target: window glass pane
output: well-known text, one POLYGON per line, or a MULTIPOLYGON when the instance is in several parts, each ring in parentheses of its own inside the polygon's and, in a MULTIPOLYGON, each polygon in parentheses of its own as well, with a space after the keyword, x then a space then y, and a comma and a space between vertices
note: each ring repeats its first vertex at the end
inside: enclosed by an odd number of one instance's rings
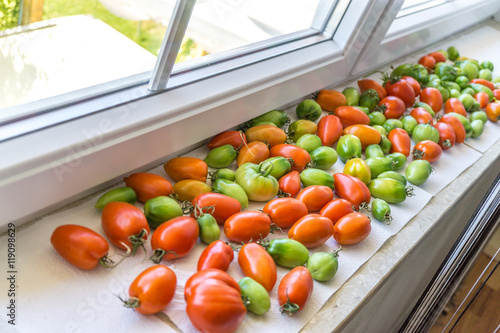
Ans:
POLYGON ((454 1, 452 0, 405 0, 397 16, 397 17, 401 17, 410 14, 423 10, 434 7, 447 2, 454 1))

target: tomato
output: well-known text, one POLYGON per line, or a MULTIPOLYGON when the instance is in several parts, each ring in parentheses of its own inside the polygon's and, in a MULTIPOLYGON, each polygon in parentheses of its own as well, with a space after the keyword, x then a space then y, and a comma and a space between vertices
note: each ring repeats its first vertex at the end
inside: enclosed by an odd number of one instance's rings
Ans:
POLYGON ((475 120, 480 120, 484 123, 482 124, 486 124, 487 120, 488 120, 487 115, 485 111, 474 111, 476 112, 472 112, 472 113, 469 118, 469 119, 471 123, 475 120))
POLYGON ((446 61, 446 57, 440 52, 436 51, 428 54, 428 56, 430 56, 434 58, 436 62, 437 63, 444 62, 446 61))
POLYGON ((421 159, 426 160, 430 163, 436 162, 440 157, 442 153, 442 150, 438 143, 428 140, 424 140, 416 144, 413 150, 412 154, 414 159, 421 159))
POLYGON ((305 266, 298 266, 286 274, 282 279, 279 285, 278 292, 278 301, 280 305, 280 309, 281 313, 290 315, 303 309, 311 295, 312 294, 314 282, 310 272, 305 266))
POLYGON ((261 246, 255 243, 248 243, 243 245, 238 254, 238 262, 240 267, 245 275, 253 279, 262 285, 268 292, 272 290, 277 280, 277 274, 276 265, 270 254, 261 246))
POLYGON ((463 104, 462 103, 458 98, 449 98, 445 103, 445 105, 444 110, 445 114, 452 112, 458 113, 467 116, 467 114, 463 104))
POLYGON ((353 205, 348 201, 344 199, 334 199, 327 203, 321 210, 319 214, 328 218, 335 224, 340 218, 348 214, 353 212, 353 205))
POLYGON ((331 146, 336 143, 342 134, 343 127, 341 121, 337 116, 331 114, 323 117, 319 120, 317 127, 317 131, 316 135, 320 138, 323 146, 331 146))
POLYGON ((407 82, 413 89, 416 97, 420 95, 421 89, 420 83, 414 78, 410 76, 404 76, 400 78, 402 79, 400 80, 407 82))
POLYGON ((360 139, 358 137, 351 134, 347 134, 340 137, 336 147, 338 156, 344 164, 350 159, 356 157, 361 157, 362 151, 362 147, 360 139))
POLYGON ((272 223, 276 225, 281 228, 287 228, 291 227, 294 223, 302 217, 307 215, 308 211, 307 206, 301 201, 297 199, 293 198, 277 198, 268 202, 263 208, 263 212, 269 215, 271 219, 272 223))
POLYGON ((91 229, 77 225, 67 224, 57 227, 54 231, 50 240, 53 247, 67 262, 81 269, 88 270, 94 269, 99 264, 105 267, 109 267, 110 260, 107 256, 109 250, 109 246, 106 240, 100 235, 91 229))
POLYGON ((480 84, 487 87, 491 90, 493 91, 495 88, 494 84, 491 82, 487 80, 483 79, 474 79, 469 82, 472 84, 480 84))
POLYGON ((360 105, 355 108, 362 110, 365 114, 369 115, 370 112, 374 111, 380 100, 378 93, 373 89, 368 89, 362 93, 359 100, 359 104, 360 105))
POLYGON ((311 99, 306 99, 302 101, 296 106, 296 114, 299 119, 303 119, 307 120, 316 121, 320 117, 322 113, 322 109, 320 105, 315 100, 311 99))
POLYGON ((429 162, 430 161, 424 160, 415 160, 409 164, 405 170, 405 176, 409 182, 415 185, 421 185, 427 181, 432 171, 432 167, 429 162))
MULTIPOLYGON (((369 166, 371 174, 371 178, 377 178, 381 173, 394 170, 394 164, 395 164, 391 158, 387 157, 370 157, 372 158, 367 158, 365 161, 368 166, 369 166)), ((398 153, 393 153, 396 154, 400 154, 398 153)))
MULTIPOLYGON (((236 199, 226 195, 218 193, 205 193, 197 195, 191 202, 193 208, 197 206, 203 209, 204 213, 210 211, 210 214, 216 219, 217 223, 221 225, 225 222, 227 218, 236 213, 241 211, 241 206, 240 202, 236 199)), ((192 212, 190 216, 194 217, 194 212, 192 212)))
POLYGON ((401 80, 393 82, 394 81, 390 80, 385 83, 385 88, 389 96, 395 96, 400 98, 404 103, 407 108, 411 106, 415 103, 415 93, 411 85, 406 81, 401 80))
POLYGON ((235 182, 224 179, 217 179, 213 185, 213 191, 233 198, 237 200, 240 204, 242 209, 248 207, 248 196, 244 188, 240 185, 235 182))
POLYGON ((317 96, 316 101, 321 107, 324 111, 334 112, 336 109, 338 107, 347 105, 347 100, 345 96, 341 92, 334 90, 324 89, 319 92, 317 96))
POLYGON ((309 153, 305 150, 301 148, 294 145, 286 144, 281 144, 275 146, 271 148, 270 153, 270 157, 282 156, 290 159, 293 161, 291 171, 300 171, 304 170, 306 166, 310 161, 310 157, 309 153))
MULTIPOLYGON (((480 108, 484 108, 483 109, 488 105, 489 101, 489 97, 487 93, 483 91, 479 91, 474 97, 477 101, 479 104, 480 108)), ((468 116, 466 115, 465 115, 463 116, 468 116)))
POLYGON ((397 203, 405 201, 407 196, 407 190, 404 184, 398 180, 391 178, 376 178, 371 181, 368 185, 368 187, 372 196, 378 198, 382 199, 389 203, 397 203))
POLYGON ((342 248, 331 253, 327 252, 317 252, 311 255, 308 260, 306 267, 310 272, 313 279, 317 281, 325 282, 331 280, 335 275, 338 269, 338 253, 342 248))
POLYGON ((331 168, 336 162, 338 158, 338 155, 334 148, 327 146, 322 146, 317 148, 310 153, 311 165, 312 167, 317 168, 323 170, 327 170, 331 168))
POLYGON ((218 147, 228 144, 232 145, 236 149, 241 148, 247 141, 245 135, 242 131, 230 130, 231 131, 226 131, 219 134, 213 137, 206 146, 211 150, 218 147))
POLYGON ((191 276, 186 282, 184 289, 184 297, 187 302, 195 292, 194 288, 205 281, 210 280, 217 280, 225 284, 239 293, 240 293, 240 286, 229 274, 222 270, 214 268, 206 268, 208 269, 198 271, 191 276))
POLYGON ((369 89, 374 89, 377 93, 379 97, 380 101, 381 100, 387 96, 387 93, 385 89, 381 84, 374 80, 370 79, 361 79, 363 80, 358 80, 357 83, 360 89, 361 93, 369 89))
POLYGON ((253 141, 242 147, 237 157, 237 163, 238 167, 246 163, 252 163, 257 164, 265 160, 269 157, 269 149, 267 145, 263 142, 259 141, 253 141))
POLYGON ((200 271, 212 268, 227 271, 230 265, 234 258, 234 252, 232 247, 224 242, 220 240, 216 240, 206 247, 201 254, 198 260, 197 266, 197 270, 200 271))
POLYGON ((362 203, 368 204, 371 199, 371 195, 366 185, 360 180, 352 176, 341 173, 335 173, 333 176, 335 180, 335 193, 340 197, 348 201, 353 205, 355 210, 359 210, 362 203))
POLYGON ((299 219, 288 232, 288 237, 301 243, 308 248, 314 248, 323 245, 333 234, 333 222, 328 218, 318 214, 308 214, 299 219))
POLYGON ((462 143, 465 141, 466 133, 465 128, 462 124, 457 118, 452 116, 448 114, 445 114, 439 121, 439 122, 443 122, 449 124, 452 128, 454 132, 455 136, 455 142, 458 143, 462 143))
POLYGON ((310 153, 317 148, 321 147, 322 146, 322 142, 320 138, 317 135, 313 134, 306 134, 302 136, 296 141, 295 145, 304 149, 309 153, 310 153))
POLYGON ((274 168, 271 163, 266 162, 258 164, 246 163, 238 168, 235 174, 235 182, 241 186, 245 191, 250 200, 259 201, 269 201, 278 195, 279 187, 278 181, 271 174, 274 168))
POLYGON ((274 123, 277 127, 282 128, 286 123, 290 121, 290 119, 284 110, 272 110, 252 119, 249 123, 250 127, 263 122, 269 122, 274 123))
POLYGON ((359 104, 360 93, 359 92, 356 88, 352 87, 347 87, 343 89, 342 93, 346 98, 347 104, 345 105, 351 106, 355 106, 359 104))
POLYGON ((227 219, 224 225, 224 233, 229 240, 238 243, 246 243, 264 238, 268 236, 272 222, 270 217, 265 213, 257 211, 243 211, 245 212, 240 212, 233 215, 227 219))
POLYGON ((318 126, 315 122, 308 120, 303 119, 299 119, 299 120, 293 122, 289 125, 288 130, 288 134, 291 139, 296 142, 302 135, 309 134, 314 134, 318 131, 318 126))
MULTIPOLYGON (((430 140, 435 142, 438 143, 440 138, 438 130, 430 124, 418 124, 414 129, 412 133, 412 138, 415 143, 417 143, 424 140, 430 140)), ((449 115, 445 115, 443 118, 448 116, 449 115)))
POLYGON ((102 229, 112 244, 123 250, 131 250, 132 255, 136 253, 137 248, 143 245, 149 235, 150 229, 145 215, 140 209, 131 204, 123 202, 111 202, 105 206, 102 212, 101 219, 102 229))
POLYGON ((228 144, 215 148, 209 151, 204 160, 204 161, 209 167, 218 169, 221 168, 226 168, 231 165, 234 160, 236 159, 237 155, 237 149, 230 145, 231 144, 228 144))
POLYGON ((403 168, 407 161, 407 157, 404 154, 396 152, 394 153, 388 154, 386 157, 390 159, 392 162, 392 170, 395 171, 399 170, 403 168))
POLYGON ((411 140, 407 132, 403 129, 399 128, 395 128, 389 133, 388 138, 392 145, 391 152, 392 153, 398 152, 401 153, 407 157, 409 156, 411 148, 411 140))
POLYGON ((212 187, 204 182, 198 180, 190 179, 184 179, 174 184, 174 193, 176 194, 179 201, 191 201, 196 196, 204 193, 208 193, 212 191, 212 187))
POLYGON ((337 243, 341 245, 352 245, 360 242, 367 238, 371 231, 371 223, 370 219, 366 216, 360 213, 353 212, 353 213, 348 214, 338 220, 334 227, 334 231, 333 236, 337 243))
POLYGON ((434 112, 438 112, 442 108, 443 102, 443 98, 440 92, 436 88, 428 87, 424 89, 423 89, 420 95, 420 101, 429 105, 430 105, 434 112))
POLYGON ((269 294, 265 288, 260 284, 254 280, 248 277, 244 277, 237 283, 240 285, 242 298, 246 300, 245 305, 247 310, 257 315, 262 315, 268 311, 271 307, 271 303, 269 294))
POLYGON ((333 199, 334 195, 332 189, 327 186, 321 185, 312 185, 305 188, 301 190, 297 196, 297 199, 303 202, 306 206, 309 211, 319 211, 325 204, 333 199))
POLYGON ((410 117, 411 116, 416 120, 418 124, 433 124, 433 118, 431 114, 427 112, 424 108, 420 107, 415 107, 417 108, 412 109, 410 113, 410 117))
POLYGON ((279 183, 279 190, 281 193, 280 195, 295 197, 297 196, 301 189, 301 184, 300 173, 297 171, 291 171, 285 175, 280 178, 279 183))
POLYGON ((293 268, 297 266, 301 266, 305 264, 309 257, 309 250, 301 243, 295 240, 286 238, 279 239, 274 239, 270 241, 268 245, 264 245, 276 264, 284 267, 293 268))
POLYGON ((354 135, 359 138, 361 143, 362 149, 364 149, 368 146, 372 144, 376 144, 380 143, 381 139, 381 135, 379 131, 372 127, 368 125, 352 125, 345 128, 343 132, 343 136, 349 134, 354 135))
POLYGON ((134 173, 123 179, 127 187, 132 188, 137 195, 137 198, 139 201, 144 203, 150 199, 159 196, 168 196, 173 193, 173 188, 170 182, 166 179, 158 175, 150 173, 134 173))
POLYGON ((418 63, 431 70, 434 69, 436 62, 434 58, 428 55, 423 55, 418 61, 418 63))
POLYGON ((334 115, 338 117, 342 124, 343 128, 353 125, 359 124, 363 124, 367 125, 370 123, 370 119, 367 114, 360 110, 355 107, 349 106, 342 106, 335 109, 334 115))
POLYGON ((276 146, 274 145, 285 143, 287 136, 285 132, 281 129, 275 126, 271 125, 259 125, 250 128, 245 131, 245 135, 248 141, 248 142, 259 141, 263 142, 267 144, 271 147, 276 146))
POLYGON ((137 197, 135 192, 132 188, 128 187, 119 187, 121 188, 116 188, 109 191, 100 196, 95 205, 95 208, 102 210, 108 203, 116 201, 125 202, 132 204, 136 203, 137 197))
POLYGON ((129 294, 130 298, 124 302, 125 307, 131 308, 144 315, 149 315, 157 313, 164 309, 172 300, 176 289, 177 281, 175 273, 169 268, 163 265, 156 265, 146 269, 137 276, 129 287, 129 294))
POLYGON ((494 97, 495 99, 500 100, 500 89, 494 89, 493 91, 494 97))
POLYGON ((202 160, 198 158, 192 157, 177 157, 170 160, 162 166, 163 167, 168 176, 175 181, 179 181, 185 179, 194 179, 199 180, 205 182, 208 172, 208 167, 206 163, 202 160))
POLYGON ((493 102, 488 104, 485 110, 487 115, 488 119, 493 122, 497 122, 500 118, 500 103, 496 102, 493 102))
POLYGON ((383 112, 384 116, 388 119, 396 119, 401 117, 405 111, 406 107, 404 101, 398 97, 394 96, 387 96, 379 102, 377 109, 378 111, 383 112))
POLYGON ((334 188, 334 183, 333 176, 329 173, 323 170, 318 169, 314 168, 307 168, 300 173, 300 178, 303 186, 306 187, 314 185, 323 185, 327 186, 333 190, 334 188))
POLYGON ((376 198, 372 201, 372 213, 374 217, 378 220, 387 224, 389 224, 392 222, 393 218, 391 214, 391 209, 388 203, 382 199, 376 198))
MULTIPOLYGON (((352 158, 346 162, 343 172, 345 174, 350 175, 359 179, 366 184, 371 180, 371 172, 370 168, 363 159, 359 158, 352 158)), ((375 146, 381 148, 377 145, 373 145, 375 146)))
MULTIPOLYGON (((368 146, 365 151, 365 156, 366 158, 375 157, 384 157, 385 154, 384 153, 382 150, 381 146, 377 144, 373 144, 368 146)), ((345 171, 344 169, 344 173, 346 173, 345 171)))
POLYGON ((194 218, 185 216, 178 216, 160 225, 153 233, 151 240, 151 246, 154 252, 153 256, 149 259, 158 264, 162 259, 169 260, 181 258, 187 255, 193 248, 197 241, 199 234, 199 227, 197 222, 194 218))

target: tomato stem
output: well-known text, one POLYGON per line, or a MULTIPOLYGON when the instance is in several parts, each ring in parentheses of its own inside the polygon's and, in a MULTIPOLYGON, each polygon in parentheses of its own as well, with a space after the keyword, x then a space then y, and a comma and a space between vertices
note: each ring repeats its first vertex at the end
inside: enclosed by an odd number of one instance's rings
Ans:
POLYGON ((285 313, 289 315, 290 316, 299 311, 300 309, 300 308, 297 304, 290 302, 288 292, 286 292, 287 300, 288 301, 284 304, 280 306, 280 311, 283 316, 285 313))
POLYGON ((119 298, 123 303, 124 307, 129 308, 135 309, 136 308, 140 306, 140 303, 139 298, 135 297, 131 297, 127 300, 123 300, 123 299, 119 297, 119 298))
POLYGON ((413 187, 409 186, 406 189, 406 195, 409 197, 415 196, 414 190, 413 187))
POLYGON ((343 250, 342 246, 340 246, 339 249, 338 249, 333 252, 332 251, 332 255, 336 258, 340 257, 339 256, 339 255, 338 253, 343 250))
POLYGON ((132 248, 129 256, 134 256, 138 248, 141 247, 146 251, 145 247, 144 246, 145 241, 147 240, 148 232, 147 230, 143 228, 137 235, 132 235, 128 237, 128 239, 132 245, 132 248), (146 238, 143 237, 147 236, 146 237, 146 238))

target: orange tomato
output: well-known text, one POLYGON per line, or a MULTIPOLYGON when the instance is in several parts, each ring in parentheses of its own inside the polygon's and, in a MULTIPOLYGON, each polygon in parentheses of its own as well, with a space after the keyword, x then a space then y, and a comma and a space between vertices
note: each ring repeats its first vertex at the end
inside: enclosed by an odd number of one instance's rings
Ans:
POLYGON ((241 292, 240 286, 229 274, 222 270, 215 268, 210 268, 198 271, 191 276, 186 282, 184 289, 184 297, 187 302, 192 295, 195 287, 199 284, 205 281, 210 280, 217 280, 225 284, 239 293, 241 292))
MULTIPOLYGON (((391 153, 398 152, 403 154, 407 157, 409 156, 411 148, 411 139, 408 134, 404 129, 396 128, 388 133, 388 138, 392 145, 391 149, 391 153)), ((426 113, 430 115, 426 110, 426 113)))
POLYGON ((381 100, 387 96, 387 92, 386 90, 381 84, 374 80, 370 79, 363 79, 357 81, 361 93, 369 89, 372 89, 376 91, 378 95, 380 100, 381 100))
POLYGON ((313 290, 314 282, 310 272, 305 266, 298 266, 293 269, 284 276, 279 284, 278 293, 278 300, 282 314, 286 314, 290 315, 303 309, 311 295, 313 290))
POLYGON ((254 126, 245 131, 245 135, 248 141, 248 142, 259 141, 263 142, 272 147, 278 144, 282 144, 286 142, 287 137, 286 133, 281 129, 273 125, 257 125, 259 126, 254 126))
POLYGON ((348 214, 353 212, 353 207, 352 203, 344 199, 335 199, 326 204, 320 211, 320 215, 324 216, 330 219, 334 225, 342 217, 348 214))
POLYGON ((496 89, 495 88, 494 84, 488 80, 482 79, 477 78, 470 81, 470 83, 480 84, 485 86, 492 90, 496 89))
POLYGON ((317 96, 316 101, 321 107, 324 111, 334 112, 337 107, 347 105, 347 100, 345 96, 340 92, 335 90, 324 89, 319 92, 317 96))
POLYGON ((489 96, 486 92, 482 91, 480 91, 474 96, 478 103, 481 106, 479 107, 485 109, 489 102, 489 96))
POLYGON ((443 99, 441 93, 436 88, 428 87, 424 89, 423 89, 420 95, 420 102, 423 102, 429 105, 430 105, 434 112, 437 112, 441 110, 443 103, 443 99))
POLYGON ((348 201, 353 205, 355 210, 359 210, 361 204, 368 204, 371 199, 371 194, 367 186, 360 180, 355 177, 341 173, 336 173, 333 175, 335 184, 335 193, 340 197, 348 201))
POLYGON ((255 243, 248 243, 243 245, 238 254, 238 262, 240 267, 245 275, 253 279, 259 283, 269 292, 273 289, 277 279, 277 274, 276 265, 270 254, 261 246, 255 243))
POLYGON ((493 102, 488 104, 485 110, 487 115, 488 119, 493 122, 497 122, 500 118, 500 103, 496 102, 493 102))
POLYGON ((307 165, 310 161, 310 156, 308 152, 304 149, 294 145, 288 144, 281 144, 275 146, 271 148, 269 157, 283 156, 284 157, 292 160, 291 171, 296 171, 300 172, 304 170, 307 165))
POLYGON ((206 163, 202 160, 194 157, 177 157, 170 160, 162 166, 163 167, 168 176, 175 181, 180 181, 184 179, 195 179, 201 181, 205 183, 208 172, 208 167, 206 163))
POLYGON ((360 110, 352 106, 341 106, 336 109, 334 113, 340 120, 344 129, 352 125, 361 124, 367 125, 370 123, 370 119, 367 114, 360 110))
POLYGON ((433 119, 431 114, 426 110, 422 107, 418 107, 411 110, 410 115, 416 120, 418 124, 433 124, 433 119))
POLYGON ((428 55, 423 55, 418 61, 418 63, 422 65, 428 69, 428 70, 432 70, 434 69, 436 64, 436 60, 432 57, 428 55))
POLYGON ((314 248, 323 245, 333 234, 333 222, 328 218, 318 214, 308 214, 299 219, 291 228, 288 233, 288 237, 301 243, 308 248, 314 248))
POLYGON ((229 144, 233 146, 234 148, 238 149, 242 147, 247 141, 244 133, 241 131, 229 130, 231 131, 226 131, 219 134, 213 137, 207 145, 210 150, 224 145, 229 144))
POLYGON ((327 203, 333 199, 334 195, 332 189, 327 186, 323 185, 311 185, 301 190, 297 196, 297 199, 303 202, 306 206, 309 211, 318 211, 327 203))
POLYGON ((370 219, 366 216, 360 213, 353 212, 353 213, 348 214, 338 220, 334 227, 334 231, 333 236, 337 243, 341 245, 352 245, 358 243, 367 238, 371 231, 371 223, 370 219))
MULTIPOLYGON (((197 196, 191 201, 193 207, 199 206, 198 207, 202 208, 203 212, 209 212, 216 220, 219 225, 223 225, 227 219, 232 215, 241 211, 241 206, 240 202, 236 199, 223 194, 210 192, 208 193, 204 193, 197 196)), ((194 212, 192 212, 190 217, 194 217, 194 212)))
POLYGON ((180 216, 171 219, 161 224, 153 233, 151 239, 151 246, 155 254, 150 259, 156 263, 159 263, 162 259, 169 260, 181 258, 187 255, 193 248, 197 241, 199 234, 199 226, 195 218, 184 216, 180 216))
POLYGON ((382 112, 387 119, 397 119, 401 117, 404 113, 406 109, 405 104, 403 100, 396 96, 387 96, 379 102, 377 109, 378 111, 382 112))
POLYGON ((168 196, 173 193, 173 188, 170 182, 166 179, 158 175, 150 173, 134 173, 123 179, 126 185, 134 190, 137 195, 137 198, 139 201, 144 203, 150 199, 160 196, 168 196))
POLYGON ((443 150, 447 150, 453 147, 455 143, 456 138, 455 133, 452 127, 448 123, 442 122, 437 122, 434 126, 438 131, 440 135, 440 139, 438 143, 443 150))
POLYGON ((234 251, 232 247, 223 241, 217 240, 208 245, 203 251, 198 259, 197 268, 198 271, 205 270, 211 268, 219 269, 225 271, 227 271, 231 262, 233 261, 234 257, 234 251))
POLYGON ((271 219, 272 223, 276 225, 281 228, 289 228, 297 221, 302 217, 308 214, 308 210, 306 205, 301 201, 297 199, 293 198, 277 198, 268 202, 263 208, 263 212, 269 215, 271 219))
POLYGON ((456 98, 453 97, 448 99, 445 103, 444 110, 445 114, 452 112, 454 112, 462 115, 467 118, 467 113, 464 106, 460 100, 456 98))
POLYGON ((329 114, 323 117, 318 122, 316 135, 321 139, 322 145, 327 146, 331 146, 336 143, 342 134, 343 127, 340 120, 337 116, 329 114))
POLYGON ((442 149, 440 145, 430 140, 424 140, 417 143, 414 148, 412 154, 414 159, 421 159, 426 160, 430 163, 434 163, 439 159, 442 153, 442 149))
POLYGON ((201 181, 193 179, 184 179, 174 184, 173 189, 174 187, 174 193, 176 194, 179 201, 191 201, 197 196, 204 193, 208 193, 212 191, 211 186, 201 181))
POLYGON ((270 152, 268 146, 264 143, 260 141, 253 141, 242 147, 237 157, 237 165, 240 166, 248 162, 258 164, 268 158, 270 152))
POLYGON ((430 56, 434 59, 436 63, 443 62, 447 61, 446 60, 446 57, 440 52, 436 51, 428 54, 428 56, 430 56))
POLYGON ((238 243, 246 243, 267 237, 270 231, 271 223, 271 219, 268 214, 258 211, 243 211, 230 216, 226 221, 224 225, 224 233, 229 240, 238 243))
POLYGON ((439 121, 439 122, 443 122, 449 124, 452 128, 455 134, 455 142, 458 143, 462 143, 464 142, 466 137, 466 133, 465 129, 463 125, 458 118, 455 117, 451 115, 445 114, 439 121))
POLYGON ((301 188, 301 184, 300 175, 298 171, 292 171, 282 176, 279 180, 279 188, 282 194, 283 195, 287 196, 288 195, 291 197, 296 197, 299 192, 300 192, 301 188))
POLYGON ((342 135, 350 134, 354 135, 359 138, 363 149, 372 144, 379 144, 382 138, 380 132, 374 128, 368 125, 352 125, 345 128, 342 135))

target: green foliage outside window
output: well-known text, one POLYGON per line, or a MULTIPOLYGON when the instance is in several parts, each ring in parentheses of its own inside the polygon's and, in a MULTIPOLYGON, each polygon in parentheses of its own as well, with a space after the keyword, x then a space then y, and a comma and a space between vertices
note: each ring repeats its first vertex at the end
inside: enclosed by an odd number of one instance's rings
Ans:
POLYGON ((16 27, 18 24, 20 4, 20 0, 0 0, 0 30, 16 27))

